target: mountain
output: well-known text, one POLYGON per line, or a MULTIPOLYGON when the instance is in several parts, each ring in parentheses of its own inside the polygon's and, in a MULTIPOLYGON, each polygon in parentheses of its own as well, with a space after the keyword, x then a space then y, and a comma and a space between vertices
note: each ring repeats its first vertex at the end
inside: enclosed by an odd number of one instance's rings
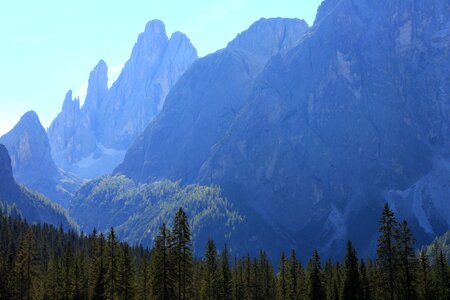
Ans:
MULTIPOLYGON (((326 255, 339 256, 344 252, 346 239, 352 239, 362 255, 372 255, 376 244, 379 211, 387 200, 399 216, 409 221, 420 244, 427 243, 450 227, 450 210, 448 176, 450 156, 448 151, 450 104, 450 2, 442 0, 412 1, 325 0, 320 6, 314 26, 301 37, 289 40, 298 42, 294 49, 272 56, 266 65, 257 64, 261 53, 273 53, 251 45, 259 38, 233 42, 228 45, 248 45, 237 49, 226 49, 197 61, 170 92, 161 113, 130 149, 116 172, 142 182, 164 178, 205 185, 220 185, 226 198, 244 211, 244 217, 254 213, 282 238, 290 241, 283 246, 309 252, 316 248, 326 255), (244 52, 248 59, 237 54, 244 52)), ((255 239, 265 240, 265 231, 250 223, 255 239)), ((264 247, 274 249, 273 242, 264 247)))
POLYGON ((181 179, 185 182, 193 182, 200 168, 209 155, 212 147, 221 139, 243 107, 250 94, 254 82, 272 55, 282 55, 302 39, 309 26, 300 19, 278 19, 262 19, 255 23, 247 30, 240 34, 224 49, 196 61, 169 93, 164 108, 154 121, 136 141, 127 153, 124 163, 117 168, 116 172, 125 174, 132 179, 143 182, 150 178, 167 178, 173 180, 181 179))
POLYGON ((55 119, 48 130, 48 134, 52 150, 52 154, 57 165, 64 169, 85 178, 91 178, 109 173, 122 161, 126 150, 137 136, 142 133, 145 128, 159 112, 164 105, 165 99, 169 91, 185 71, 197 58, 197 53, 186 35, 176 31, 170 38, 167 37, 164 24, 158 20, 152 20, 146 26, 144 32, 140 34, 129 59, 124 66, 118 78, 109 89, 107 75, 108 69, 106 64, 102 59, 89 75, 87 95, 82 108, 78 99, 72 99, 71 91, 66 95, 61 113, 55 119))
POLYGON ((133 244, 140 244, 144 246, 153 246, 153 240, 163 222, 170 223, 169 219, 181 206, 191 217, 191 228, 194 238, 194 247, 197 253, 203 253, 204 246, 210 236, 219 236, 218 242, 223 243, 226 237, 233 237, 233 241, 238 242, 240 237, 235 234, 243 224, 243 218, 235 207, 222 197, 220 189, 216 186, 205 186, 195 185, 183 186, 178 182, 172 182, 168 180, 164 180, 147 184, 137 184, 123 176, 113 176, 97 178, 84 185, 76 194, 71 203, 70 213, 79 223, 83 230, 91 231, 95 228, 100 232, 107 232, 114 226, 119 238, 133 244))
POLYGON ((4 145, 0 143, 0 207, 4 208, 13 207, 16 215, 18 214, 26 219, 30 223, 45 223, 52 224, 56 226, 62 226, 66 229, 76 229, 77 227, 76 223, 69 217, 64 209, 38 193, 32 191, 23 186, 16 183, 13 177, 13 170, 10 157, 8 151, 4 145))
POLYGON ((20 120, 12 130, 0 138, 0 143, 4 144, 11 155, 12 167, 15 179, 26 186, 43 194, 65 207, 73 194, 80 186, 82 182, 77 177, 62 171, 56 166, 52 158, 51 153, 50 146, 45 129, 43 128, 37 115, 34 111, 29 111, 23 115, 20 120))

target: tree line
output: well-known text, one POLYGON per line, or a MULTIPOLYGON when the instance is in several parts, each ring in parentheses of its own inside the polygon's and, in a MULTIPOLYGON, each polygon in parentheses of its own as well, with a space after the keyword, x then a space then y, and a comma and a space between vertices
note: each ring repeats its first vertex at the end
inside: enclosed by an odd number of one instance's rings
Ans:
POLYGON ((323 262, 315 250, 306 266, 301 264, 295 251, 281 254, 278 265, 271 264, 265 251, 261 250, 258 256, 230 257, 230 252, 226 245, 219 250, 212 239, 208 241, 202 259, 193 256, 191 234, 188 219, 181 207, 176 214, 172 228, 162 225, 151 249, 131 245, 118 241, 113 228, 105 235, 94 230, 89 236, 71 231, 67 232, 49 225, 30 225, 21 219, 0 215, 0 299, 125 299, 159 299, 163 300, 180 299, 230 300, 253 299, 297 300, 304 299, 348 300, 357 299, 450 299, 449 276, 450 270, 446 255, 437 248, 431 258, 423 251, 417 256, 413 249, 414 239, 406 221, 398 223, 387 203, 381 215, 376 259, 359 259, 352 243, 348 240, 345 260, 335 262, 328 260, 323 262))

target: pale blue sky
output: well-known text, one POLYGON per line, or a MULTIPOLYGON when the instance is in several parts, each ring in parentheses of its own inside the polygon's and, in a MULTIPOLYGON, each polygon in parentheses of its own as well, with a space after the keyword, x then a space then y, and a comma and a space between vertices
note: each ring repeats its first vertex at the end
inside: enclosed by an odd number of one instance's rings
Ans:
POLYGON ((323 0, 194 0, 190 1, 172 0, 129 0, 125 1, 85 0, 44 0, 38 1, 8 0, 0 2, 0 135, 11 129, 26 111, 35 110, 39 115, 44 127, 48 127, 50 123, 60 110, 66 90, 73 89, 75 96, 86 85, 89 73, 100 59, 104 59, 110 69, 115 69, 117 73, 128 58, 139 33, 143 31, 146 23, 153 19, 160 19, 165 23, 168 36, 175 31, 182 31, 188 35, 201 57, 222 48, 240 32, 244 30, 261 17, 294 17, 304 19, 312 26, 317 8, 323 0))

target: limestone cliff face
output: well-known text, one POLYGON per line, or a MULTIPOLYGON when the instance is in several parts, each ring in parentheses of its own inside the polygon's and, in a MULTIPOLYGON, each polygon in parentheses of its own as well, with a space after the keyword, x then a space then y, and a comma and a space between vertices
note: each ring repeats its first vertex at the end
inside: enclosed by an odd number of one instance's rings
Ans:
MULTIPOLYGON (((289 246, 308 251, 316 247, 327 253, 343 251, 346 239, 351 238, 364 255, 376 240, 377 223, 383 203, 389 200, 400 216, 408 219, 420 237, 420 242, 425 242, 449 226, 448 201, 441 200, 450 190, 441 175, 448 170, 449 153, 450 79, 450 5, 448 1, 387 1, 326 0, 321 6, 314 27, 300 37, 286 39, 282 33, 299 31, 281 30, 276 26, 270 26, 279 51, 268 50, 258 24, 232 42, 228 48, 196 62, 172 90, 162 112, 129 150, 123 163, 116 171, 142 182, 160 178, 220 185, 230 199, 262 218, 274 230, 287 235, 289 246), (285 41, 299 42, 294 49, 281 51, 285 41), (265 64, 261 65, 261 56, 277 54, 265 64), (255 45, 256 40, 262 42, 261 47, 255 45)), ((264 235, 256 226, 253 240, 264 241, 264 235)))
POLYGON ((433 193, 438 184, 430 184, 448 169, 449 116, 450 40, 449 14, 450 4, 446 1, 325 1, 319 11, 318 18, 308 37, 285 58, 271 61, 254 88, 247 106, 234 122, 227 135, 215 146, 215 152, 204 166, 199 181, 234 186, 238 193, 247 193, 249 204, 275 226, 289 230, 293 236, 311 237, 307 244, 319 246, 324 250, 339 249, 347 238, 354 240, 359 249, 373 249, 379 212, 384 201, 389 201, 396 207, 400 218, 407 217, 424 243, 435 233, 440 233, 449 226, 449 202, 441 199, 450 192, 448 186, 433 193), (413 203, 414 194, 418 197, 413 203))
POLYGON ((238 35, 226 48, 199 60, 191 67, 173 88, 169 94, 162 112, 138 139, 128 152, 124 163, 116 170, 144 183, 148 178, 167 178, 175 180, 191 181, 195 179, 201 167, 211 152, 211 147, 220 140, 229 128, 236 116, 241 110, 250 94, 254 81, 262 71, 266 63, 272 56, 284 53, 294 41, 300 41, 308 29, 307 25, 304 21, 287 19, 261 19, 244 32, 238 35))
MULTIPOLYGON (((36 113, 32 111, 26 113, 12 130, 0 138, 0 143, 4 144, 8 150, 11 156, 12 170, 17 181, 32 189, 40 192, 63 206, 67 205, 68 201, 77 188, 81 185, 81 181, 74 176, 63 172, 56 166, 52 158, 50 146, 45 129, 42 126, 36 113)), ((65 103, 65 110, 69 110, 77 106, 68 107, 73 103, 65 103)))
POLYGON ((164 24, 157 19, 147 24, 144 32, 140 34, 129 59, 112 87, 108 90, 107 65, 102 59, 90 74, 86 99, 84 105, 80 108, 77 99, 73 100, 70 93, 66 97, 62 111, 49 128, 48 133, 56 163, 64 169, 72 172, 82 177, 89 178, 109 173, 122 161, 124 152, 134 140, 160 111, 164 105, 166 96, 171 88, 197 57, 196 51, 186 36, 179 32, 175 32, 169 40, 166 34, 164 24))
MULTIPOLYGON (((7 148, 2 144, 0 144, 0 203, 10 205, 14 205, 18 212, 30 223, 43 223, 52 224, 55 226, 62 226, 66 229, 76 229, 76 224, 68 217, 66 212, 59 206, 43 196, 31 191, 24 187, 17 185, 13 177, 13 168, 11 164, 11 160, 7 148)), ((34 117, 30 113, 27 117, 34 117)))

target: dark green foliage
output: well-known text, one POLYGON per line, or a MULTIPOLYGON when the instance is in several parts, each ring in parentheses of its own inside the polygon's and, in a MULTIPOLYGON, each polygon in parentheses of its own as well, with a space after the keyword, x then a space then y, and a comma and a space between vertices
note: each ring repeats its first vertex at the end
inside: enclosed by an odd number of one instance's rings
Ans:
POLYGON ((169 259, 169 242, 168 231, 164 223, 160 229, 158 236, 156 237, 154 249, 152 259, 152 271, 153 275, 152 288, 152 292, 154 299, 159 299, 164 300, 169 299, 173 299, 175 293, 174 290, 174 283, 172 267, 172 263, 169 259))
MULTIPOLYGON (((235 257, 231 265, 229 259, 230 249, 225 245, 220 256, 213 240, 208 241, 203 259, 194 259, 191 248, 191 235, 184 210, 178 209, 171 228, 162 225, 151 250, 138 246, 132 246, 117 240, 115 230, 111 228, 107 237, 94 231, 88 236, 47 225, 30 225, 23 221, 2 215, 0 219, 0 299, 38 299, 61 300, 84 299, 150 300, 159 299, 167 300, 186 299, 200 300, 209 299, 228 300, 357 299, 367 300, 376 299, 386 299, 386 283, 382 280, 386 273, 386 264, 380 257, 375 264, 371 259, 358 261, 356 251, 349 241, 347 248, 347 254, 343 262, 335 262, 328 260, 322 269, 318 251, 314 252, 306 271, 302 267, 294 251, 287 257, 282 253, 276 273, 265 252, 261 251, 258 257, 235 257)), ((408 285, 410 299, 430 300, 439 299, 449 300, 449 267, 446 255, 436 244, 432 255, 428 256, 425 250, 421 252, 420 259, 416 260, 412 250, 413 238, 405 222, 396 227, 391 239, 395 252, 394 283, 395 299, 408 299, 408 285)), ((395 219, 392 212, 385 211, 391 220, 395 219)))
POLYGON ((443 299, 450 300, 450 274, 448 262, 446 257, 442 251, 440 251, 438 256, 435 259, 432 269, 432 273, 433 285, 436 299, 443 299))
POLYGON ((223 243, 226 237, 235 232, 237 226, 243 222, 243 218, 236 208, 222 195, 219 187, 215 186, 188 185, 184 186, 178 182, 174 182, 167 180, 145 184, 136 184, 125 176, 101 177, 90 181, 79 190, 73 200, 70 212, 85 229, 91 231, 94 227, 101 232, 106 232, 114 226, 118 238, 133 244, 140 244, 151 247, 155 237, 158 233, 160 227, 164 222, 168 226, 173 226, 174 216, 182 206, 187 215, 192 216, 189 222, 189 230, 196 237, 194 246, 198 254, 202 252, 211 231, 209 229, 214 227, 214 237, 216 241, 223 243))
POLYGON ((396 243, 398 231, 398 224, 392 211, 386 202, 380 222, 380 235, 378 241, 377 253, 378 257, 377 263, 380 268, 381 282, 383 289, 386 293, 385 298, 390 300, 394 300, 397 293, 395 289, 396 272, 398 264, 398 258, 399 258, 397 245, 396 243))
POLYGON ((288 278, 287 280, 288 272, 288 266, 286 258, 284 253, 282 253, 281 256, 279 264, 278 285, 278 298, 281 300, 287 300, 288 294, 287 286, 288 284, 288 278))
POLYGON ((348 240, 347 247, 347 251, 344 263, 344 275, 342 288, 341 293, 341 299, 350 300, 354 300, 361 299, 362 295, 361 280, 359 272, 357 254, 356 256, 356 251, 353 247, 351 242, 348 240))
POLYGON ((204 298, 210 300, 219 299, 220 291, 220 274, 219 270, 217 250, 213 240, 208 240, 205 254, 205 258, 204 262, 205 264, 204 285, 204 289, 203 294, 204 298))
POLYGON ((427 256, 425 251, 421 251, 419 260, 418 277, 418 293, 419 299, 423 300, 427 300, 431 299, 431 290, 430 285, 431 281, 430 274, 430 265, 428 256, 427 256))
POLYGON ((227 246, 225 243, 223 250, 221 254, 220 263, 221 261, 221 273, 220 282, 221 288, 220 293, 220 299, 223 300, 230 300, 232 295, 231 290, 231 284, 232 286, 231 277, 232 277, 230 268, 229 259, 229 255, 227 246))
POLYGON ((400 224, 397 236, 398 238, 399 264, 398 268, 399 272, 398 278, 400 282, 399 283, 400 290, 399 294, 401 299, 411 300, 416 299, 415 288, 414 290, 415 282, 415 273, 417 265, 416 257, 413 249, 414 239, 411 233, 407 223, 408 222, 404 221, 400 224))
POLYGON ((315 249, 313 256, 308 264, 307 274, 308 278, 308 290, 307 299, 314 300, 325 299, 325 293, 323 285, 322 272, 319 254, 315 249))
POLYGON ((191 289, 190 285, 192 281, 192 268, 193 260, 191 236, 190 229, 187 217, 184 211, 180 208, 175 216, 173 228, 169 239, 170 255, 169 259, 172 261, 174 270, 175 289, 176 297, 177 299, 182 300, 189 299, 189 292, 191 289))

